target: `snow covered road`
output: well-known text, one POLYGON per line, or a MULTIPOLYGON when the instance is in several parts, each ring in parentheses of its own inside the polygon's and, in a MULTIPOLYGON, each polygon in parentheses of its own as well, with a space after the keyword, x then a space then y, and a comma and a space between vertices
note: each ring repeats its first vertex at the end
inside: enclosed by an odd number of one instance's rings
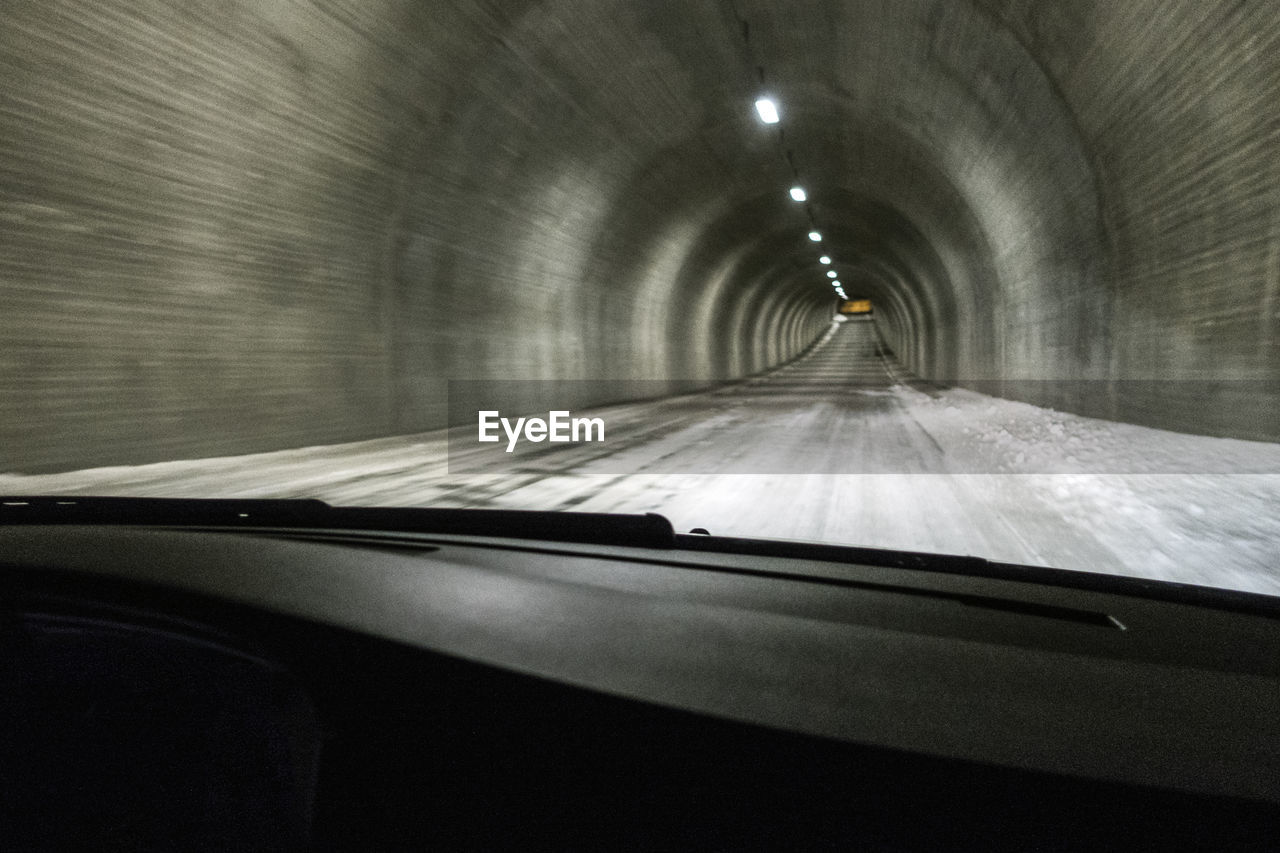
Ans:
POLYGON ((1085 418, 957 389, 939 389, 913 381, 881 348, 870 322, 844 322, 803 358, 768 374, 707 393, 596 409, 610 426, 606 445, 544 445, 498 472, 459 474, 468 459, 458 448, 450 458, 445 432, 220 459, 193 460, 45 475, 0 474, 0 492, 8 494, 96 494, 201 497, 317 497, 335 504, 460 506, 663 513, 680 529, 702 526, 717 534, 785 538, 974 555, 996 560, 1166 579, 1280 595, 1280 445, 1187 435, 1085 418))

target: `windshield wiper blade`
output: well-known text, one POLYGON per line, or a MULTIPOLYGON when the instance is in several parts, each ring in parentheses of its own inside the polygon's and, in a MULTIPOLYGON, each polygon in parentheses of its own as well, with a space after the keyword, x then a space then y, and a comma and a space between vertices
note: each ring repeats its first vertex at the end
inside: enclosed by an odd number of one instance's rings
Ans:
POLYGON ((0 524, 104 524, 158 526, 259 528, 278 527, 452 534, 652 548, 672 548, 676 544, 674 529, 666 518, 657 514, 636 515, 545 511, 434 508, 370 507, 335 507, 315 499, 194 499, 127 497, 18 496, 0 498, 0 524))
POLYGON ((455 535, 656 549, 672 549, 908 569, 1041 584, 1170 601, 1280 619, 1280 597, 1136 577, 995 562, 975 557, 805 542, 715 536, 704 534, 676 534, 669 520, 656 513, 637 515, 551 511, 378 507, 335 507, 316 499, 208 499, 72 496, 0 496, 0 526, 39 525, 109 525, 231 530, 242 529, 247 533, 286 528, 294 529, 455 535))
POLYGON ((695 528, 695 532, 675 536, 677 545, 688 550, 819 560, 828 562, 849 563, 928 571, 943 571, 966 574, 979 573, 991 563, 980 557, 919 552, 828 543, 775 539, 758 539, 711 535, 702 528, 695 528))
POLYGON ((1280 617, 1280 597, 1264 594, 1142 577, 992 561, 980 557, 917 552, 813 542, 725 537, 702 534, 676 535, 676 547, 684 550, 883 567, 941 573, 1045 585, 1209 607, 1275 619, 1280 617))

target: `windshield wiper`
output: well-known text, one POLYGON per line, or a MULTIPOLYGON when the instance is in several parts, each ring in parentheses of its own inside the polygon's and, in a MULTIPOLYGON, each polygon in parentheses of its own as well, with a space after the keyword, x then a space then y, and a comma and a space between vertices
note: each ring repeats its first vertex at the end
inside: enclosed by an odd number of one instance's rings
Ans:
POLYGON ((0 525, 103 525, 261 530, 290 529, 457 535, 638 548, 695 551, 917 570, 1042 584, 1170 601, 1280 618, 1280 597, 1143 578, 995 562, 976 557, 782 540, 752 539, 698 534, 676 534, 667 518, 653 513, 638 515, 552 511, 379 507, 335 507, 316 499, 211 499, 55 496, 0 497, 0 525))
POLYGON ((674 548, 676 540, 670 521, 658 514, 639 515, 511 510, 381 507, 335 507, 315 499, 183 499, 169 498, 26 496, 0 498, 0 524, 50 524, 327 529, 452 534, 652 548, 674 548))

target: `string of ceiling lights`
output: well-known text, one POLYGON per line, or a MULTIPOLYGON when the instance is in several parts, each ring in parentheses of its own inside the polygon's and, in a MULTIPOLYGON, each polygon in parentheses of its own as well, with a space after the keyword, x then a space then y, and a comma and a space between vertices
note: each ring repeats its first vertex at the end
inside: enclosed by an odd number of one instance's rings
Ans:
MULTIPOLYGON (((823 236, 808 200, 808 193, 800 183, 800 174, 795 164, 792 150, 786 147, 785 128, 781 126, 782 116, 777 100, 767 92, 764 66, 755 60, 748 21, 740 15, 733 0, 728 0, 728 4, 739 25, 749 65, 755 69, 760 92, 755 101, 755 108, 760 121, 768 125, 778 125, 778 137, 779 147, 791 171, 795 183, 789 188, 789 196, 794 202, 803 204, 809 223, 808 239, 816 244, 822 242, 823 236)), ((844 300, 849 300, 834 269, 827 269, 826 274, 836 294, 844 300)), ((818 261, 828 268, 833 265, 832 256, 823 254, 818 261)))

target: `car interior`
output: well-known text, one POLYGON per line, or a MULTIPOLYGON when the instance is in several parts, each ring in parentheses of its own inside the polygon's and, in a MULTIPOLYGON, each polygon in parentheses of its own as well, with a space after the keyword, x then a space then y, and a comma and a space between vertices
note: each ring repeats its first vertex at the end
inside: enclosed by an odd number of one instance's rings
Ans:
POLYGON ((378 528, 375 510, 334 510, 316 502, 28 500, 6 504, 0 554, 5 579, 1 837, 7 850, 774 849, 1267 849, 1280 816, 1280 634, 1277 603, 1262 596, 916 554, 674 534, 660 516, 598 517, 455 511, 401 511, 378 528))

